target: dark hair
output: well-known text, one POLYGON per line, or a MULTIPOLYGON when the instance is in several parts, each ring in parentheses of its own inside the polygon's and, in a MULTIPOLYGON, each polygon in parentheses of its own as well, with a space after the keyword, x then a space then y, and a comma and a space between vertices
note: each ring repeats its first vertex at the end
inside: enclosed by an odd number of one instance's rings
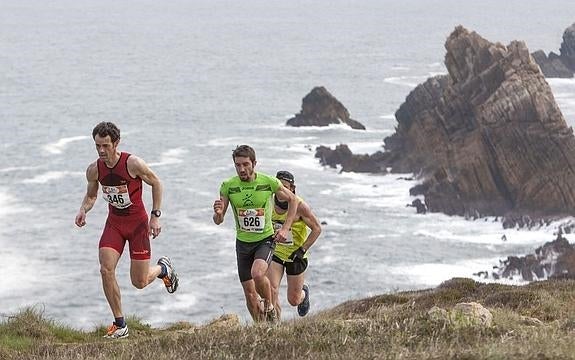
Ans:
POLYGON ((295 181, 294 175, 288 171, 282 170, 281 170, 276 173, 276 178, 280 180, 284 180, 288 182, 293 185, 294 185, 295 181))
POLYGON ((276 177, 277 179, 287 181, 290 185, 290 189, 295 195, 296 191, 296 188, 294 175, 290 172, 285 170, 281 170, 276 173, 276 177))
POLYGON ((233 152, 232 157, 234 161, 236 157, 248 157, 252 162, 253 164, 256 160, 256 156, 255 151, 253 148, 248 145, 240 145, 236 147, 236 148, 233 152))
POLYGON ((120 138, 120 130, 114 123, 110 122, 101 122, 95 126, 92 132, 93 139, 95 139, 96 134, 97 135, 103 138, 107 136, 110 136, 112 143, 117 142, 120 138))

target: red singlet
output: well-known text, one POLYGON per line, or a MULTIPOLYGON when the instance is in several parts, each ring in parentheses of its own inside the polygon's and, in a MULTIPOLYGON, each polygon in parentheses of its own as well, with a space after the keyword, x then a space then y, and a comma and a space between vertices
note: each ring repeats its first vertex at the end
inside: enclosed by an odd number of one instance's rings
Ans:
POLYGON ((124 248, 125 242, 129 241, 130 257, 136 260, 146 260, 151 258, 151 251, 149 235, 148 217, 142 199, 142 179, 138 177, 134 178, 129 173, 127 167, 127 160, 131 154, 122 152, 118 161, 114 167, 110 168, 100 159, 97 160, 98 174, 98 180, 102 187, 103 197, 109 204, 109 214, 100 240, 99 247, 111 247, 121 254, 124 248))

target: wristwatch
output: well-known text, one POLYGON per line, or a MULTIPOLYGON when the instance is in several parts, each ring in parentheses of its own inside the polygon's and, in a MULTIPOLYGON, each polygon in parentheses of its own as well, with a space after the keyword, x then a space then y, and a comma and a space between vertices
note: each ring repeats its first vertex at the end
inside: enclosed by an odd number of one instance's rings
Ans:
POLYGON ((161 215, 161 210, 157 209, 156 210, 152 210, 151 213, 154 216, 159 218, 161 215))

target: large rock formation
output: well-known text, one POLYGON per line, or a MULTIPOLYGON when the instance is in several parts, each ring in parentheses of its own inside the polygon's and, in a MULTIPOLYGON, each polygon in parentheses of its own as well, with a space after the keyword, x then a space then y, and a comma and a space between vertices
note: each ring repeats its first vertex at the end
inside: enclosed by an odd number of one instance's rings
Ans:
POLYGON ((365 126, 355 120, 351 119, 348 110, 331 94, 323 87, 314 87, 310 93, 303 98, 301 111, 292 118, 288 120, 286 124, 290 126, 327 126, 331 124, 346 124, 355 129, 360 129, 365 130, 365 126))
MULTIPOLYGON (((416 87, 407 97, 395 114, 398 122, 395 134, 385 139, 385 154, 377 154, 378 169, 391 167, 393 172, 410 172, 420 175, 423 181, 420 190, 430 211, 452 214, 480 216, 486 215, 507 216, 528 215, 535 218, 573 214, 575 209, 575 138, 571 129, 567 125, 555 101, 551 90, 523 42, 513 41, 507 46, 492 43, 460 26, 447 38, 445 62, 449 74, 431 78, 416 87)), ((324 150, 323 158, 329 156, 324 150)), ((348 168, 351 161, 348 156, 348 168)))
POLYGON ((571 78, 574 76, 575 68, 575 24, 573 24, 565 30, 563 36, 563 41, 560 48, 560 54, 558 55, 551 51, 548 56, 541 50, 536 51, 532 55, 534 59, 540 67, 545 77, 556 78, 571 78))

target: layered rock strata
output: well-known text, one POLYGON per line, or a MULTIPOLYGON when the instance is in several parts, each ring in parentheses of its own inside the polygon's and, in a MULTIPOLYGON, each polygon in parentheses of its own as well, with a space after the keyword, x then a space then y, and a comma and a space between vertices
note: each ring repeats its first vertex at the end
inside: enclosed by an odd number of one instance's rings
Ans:
MULTIPOLYGON (((395 134, 385 139, 385 154, 374 154, 375 168, 381 170, 391 167, 392 172, 418 174, 424 182, 417 191, 425 196, 425 201, 430 211, 472 216, 499 215, 511 216, 526 215, 532 218, 571 215, 575 209, 575 138, 571 129, 566 123, 555 101, 549 85, 523 42, 513 41, 507 46, 487 41, 476 33, 459 26, 447 39, 445 63, 449 74, 431 78, 416 87, 396 112, 397 125, 395 134)), ((352 169, 352 154, 347 160, 347 168, 352 169)), ((322 157, 327 159, 328 155, 324 148, 322 157)))

